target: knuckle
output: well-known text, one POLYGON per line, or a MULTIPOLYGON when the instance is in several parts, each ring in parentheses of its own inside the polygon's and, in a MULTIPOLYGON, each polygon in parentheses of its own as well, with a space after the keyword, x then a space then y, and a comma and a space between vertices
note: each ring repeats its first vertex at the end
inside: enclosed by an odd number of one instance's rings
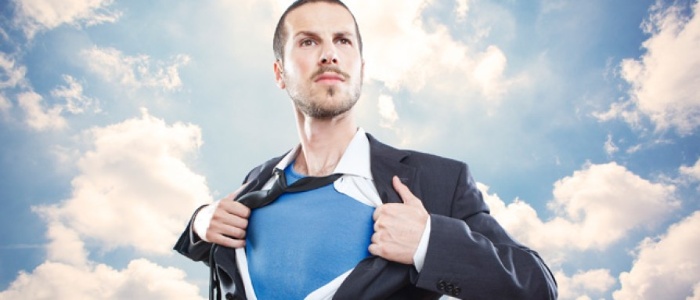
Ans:
POLYGON ((248 219, 240 219, 240 224, 239 228, 244 229, 246 229, 248 224, 248 219))
POLYGON ((237 229, 238 233, 238 237, 241 239, 244 239, 246 236, 246 230, 239 228, 237 229))
POLYGON ((244 246, 245 245, 244 241, 240 240, 231 240, 230 244, 229 242, 229 247, 234 248, 240 248, 244 246))
POLYGON ((381 245, 376 245, 375 250, 375 254, 378 256, 384 256, 386 255, 384 247, 380 246, 381 245))
POLYGON ((233 202, 232 207, 232 213, 240 217, 244 218, 248 218, 250 214, 251 210, 246 206, 243 204, 239 202, 233 202))
POLYGON ((232 237, 234 237, 238 239, 240 239, 244 238, 246 233, 244 229, 233 227, 230 233, 232 237))

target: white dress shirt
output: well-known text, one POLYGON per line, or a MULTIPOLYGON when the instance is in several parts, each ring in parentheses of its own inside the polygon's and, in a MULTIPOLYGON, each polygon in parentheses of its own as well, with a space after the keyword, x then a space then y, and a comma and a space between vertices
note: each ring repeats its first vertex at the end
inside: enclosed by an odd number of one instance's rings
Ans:
MULTIPOLYGON (((376 189, 370 167, 370 148, 369 141, 363 129, 359 128, 337 165, 333 173, 343 174, 344 175, 334 182, 334 189, 368 206, 377 207, 383 204, 376 189)), ((220 200, 200 210, 195 217, 193 228, 200 238, 208 242, 203 234, 208 228, 215 210, 220 200)), ((308 295, 305 299, 331 299, 344 280, 353 271, 350 269, 327 284, 308 295)), ((247 299, 257 300, 250 280, 245 252, 245 248, 236 248, 236 260, 245 287, 247 299)), ((430 219, 428 219, 418 247, 413 257, 416 270, 420 272, 423 266, 427 249, 430 232, 430 219)), ((283 170, 294 161, 300 149, 299 144, 274 167, 283 170)), ((262 189, 269 189, 274 182, 274 176, 262 189)))

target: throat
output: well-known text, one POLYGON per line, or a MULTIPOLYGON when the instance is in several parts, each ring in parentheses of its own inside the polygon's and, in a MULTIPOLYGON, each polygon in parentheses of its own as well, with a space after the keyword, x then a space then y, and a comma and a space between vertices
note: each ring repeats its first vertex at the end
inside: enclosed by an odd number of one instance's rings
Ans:
POLYGON ((298 158, 294 163, 293 168, 296 173, 301 174, 307 176, 312 176, 317 177, 330 175, 335 169, 337 165, 338 161, 336 160, 330 164, 318 164, 320 165, 309 164, 305 159, 301 162, 298 158))

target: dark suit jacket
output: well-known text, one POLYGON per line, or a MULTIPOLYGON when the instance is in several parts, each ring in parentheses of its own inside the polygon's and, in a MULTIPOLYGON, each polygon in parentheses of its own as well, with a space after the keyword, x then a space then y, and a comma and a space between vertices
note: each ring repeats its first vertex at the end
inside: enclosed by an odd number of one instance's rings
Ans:
MULTIPOLYGON (((396 149, 381 143, 368 134, 370 142, 371 170, 376 187, 383 202, 403 202, 392 187, 391 178, 396 174, 423 203, 426 209, 431 215, 431 232, 424 266, 419 274, 412 265, 404 265, 373 256, 362 260, 346 279, 336 293, 334 299, 437 299, 443 294, 465 299, 557 299, 557 287, 554 277, 536 252, 514 241, 492 217, 465 163, 423 153, 396 149)), ((215 271, 226 299, 246 299, 236 265, 234 249, 218 246, 212 252, 215 263, 215 271)), ((175 250, 196 261, 208 261, 212 245, 197 238, 192 232, 191 222, 175 246, 175 250)), ((283 157, 277 157, 253 169, 246 178, 248 185, 240 195, 259 189, 270 179, 274 167, 283 157)))

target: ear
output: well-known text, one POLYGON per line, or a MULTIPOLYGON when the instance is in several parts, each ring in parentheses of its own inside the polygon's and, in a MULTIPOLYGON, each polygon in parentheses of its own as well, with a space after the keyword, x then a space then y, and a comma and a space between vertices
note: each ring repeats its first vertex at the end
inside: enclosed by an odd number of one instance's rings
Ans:
POLYGON ((364 59, 362 59, 361 68, 361 83, 365 82, 364 81, 364 77, 365 63, 364 59))
POLYGON ((280 89, 285 89, 286 87, 284 76, 284 68, 281 61, 280 60, 276 60, 273 65, 274 72, 275 76, 275 80, 277 85, 280 89))

